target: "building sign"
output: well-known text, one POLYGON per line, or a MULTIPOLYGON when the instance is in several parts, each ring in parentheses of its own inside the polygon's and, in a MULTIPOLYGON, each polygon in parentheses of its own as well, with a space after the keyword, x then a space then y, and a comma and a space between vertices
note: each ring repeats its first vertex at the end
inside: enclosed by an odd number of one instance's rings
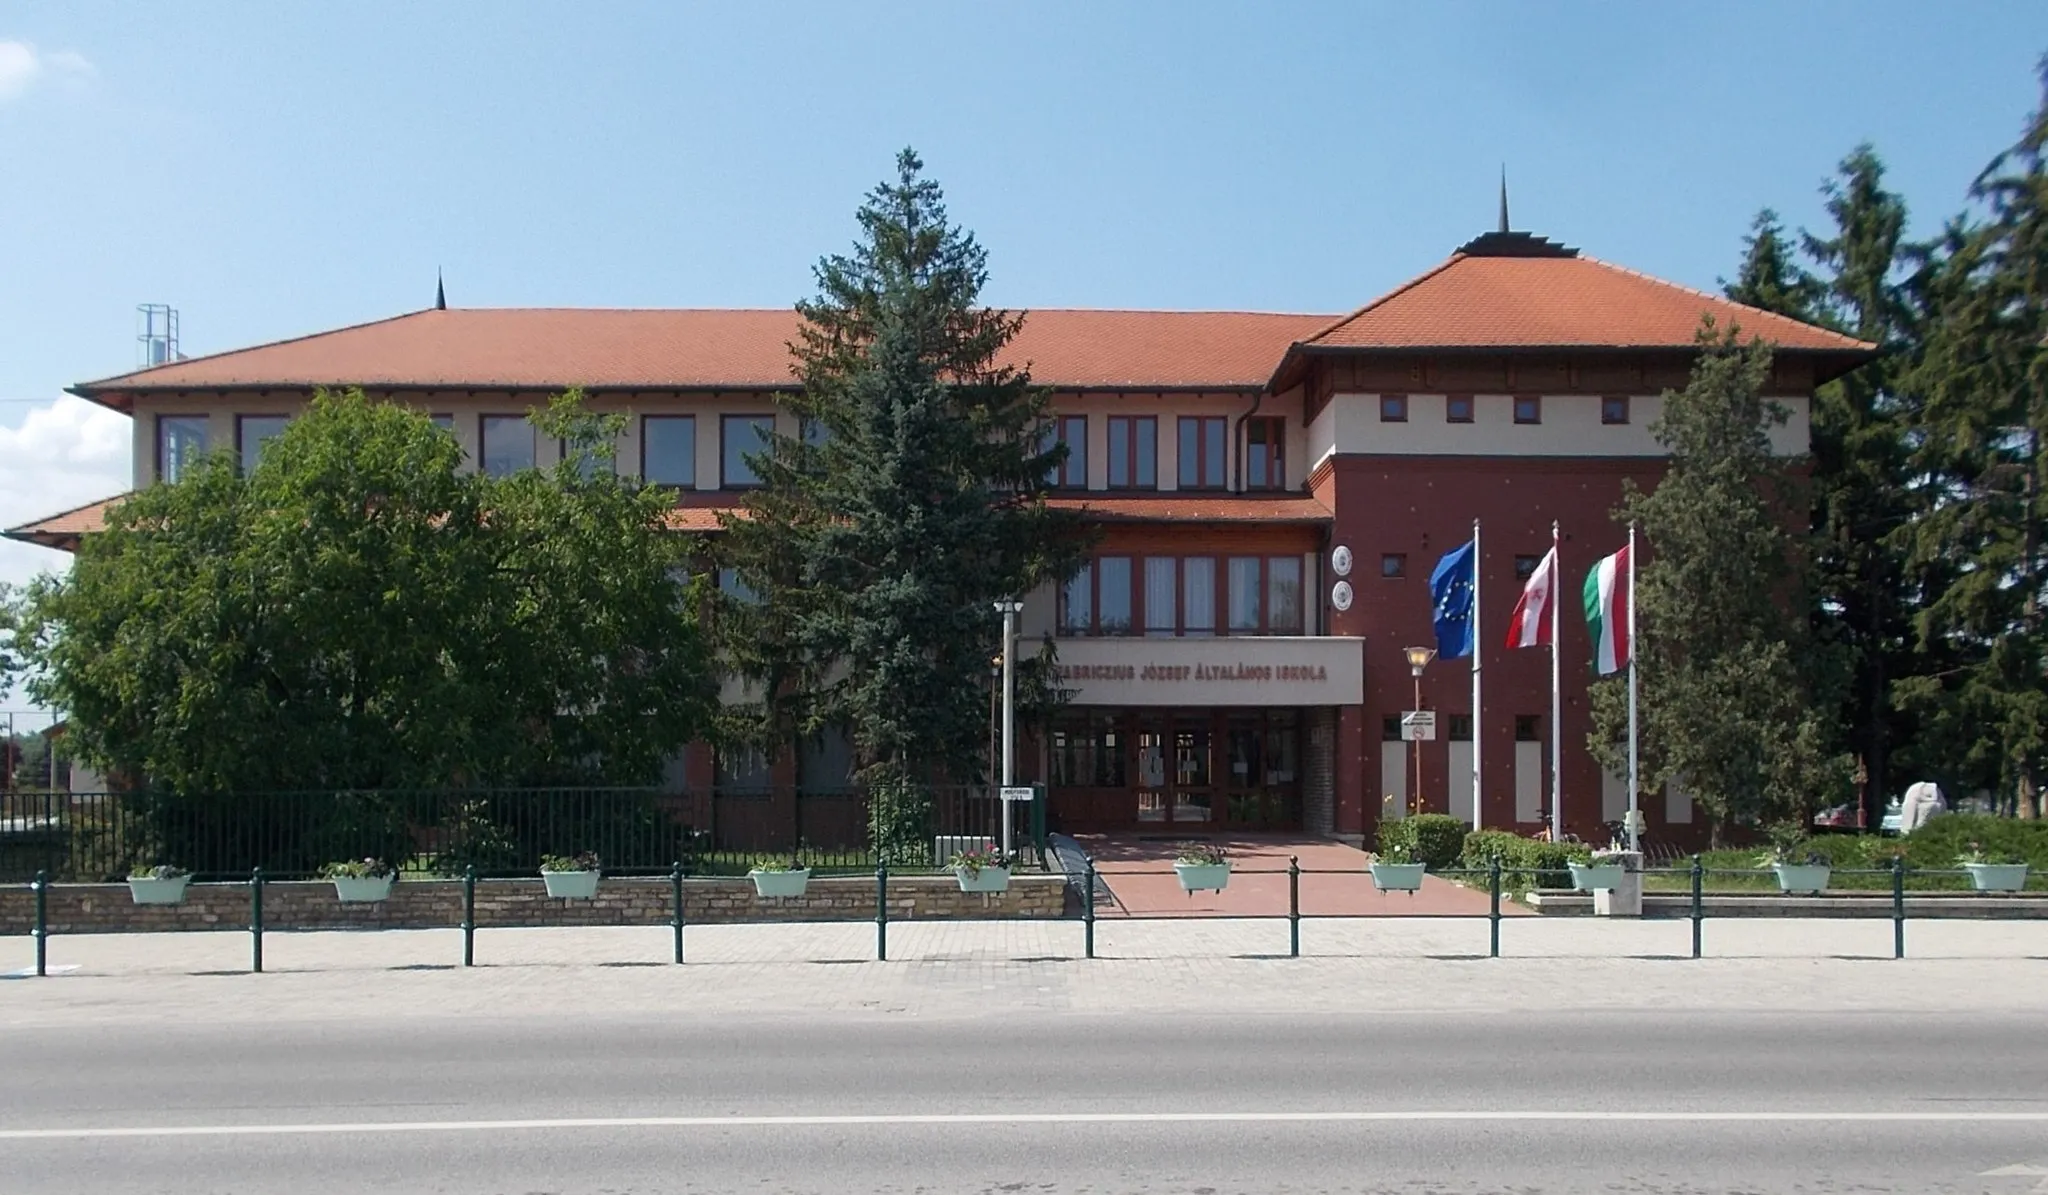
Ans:
POLYGON ((1363 640, 1352 637, 1058 639, 1061 687, 1073 692, 1075 704, 1130 706, 1307 706, 1360 704, 1363 693, 1363 640))

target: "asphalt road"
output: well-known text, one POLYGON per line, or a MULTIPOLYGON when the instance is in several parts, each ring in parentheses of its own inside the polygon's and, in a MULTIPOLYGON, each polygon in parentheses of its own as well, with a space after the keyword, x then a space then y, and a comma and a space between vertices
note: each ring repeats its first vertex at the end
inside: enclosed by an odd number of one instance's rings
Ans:
POLYGON ((373 1019, 333 1022, 18 1030, 0 1043, 0 1192, 607 1192, 1486 1192, 2048 1192, 2048 1039, 2034 1017, 1651 1013, 1178 1018, 1165 992, 1142 1014, 927 1021, 753 1019, 621 1021, 373 1019))

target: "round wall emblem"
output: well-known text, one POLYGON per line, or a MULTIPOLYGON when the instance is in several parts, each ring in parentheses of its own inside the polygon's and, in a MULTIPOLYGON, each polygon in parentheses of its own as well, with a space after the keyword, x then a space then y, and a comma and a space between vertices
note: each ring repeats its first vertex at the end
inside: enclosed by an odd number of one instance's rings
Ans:
POLYGON ((1331 590, 1331 599, 1333 607, 1340 612, 1346 611, 1351 607, 1353 599, 1353 588, 1347 580, 1338 580, 1331 590))
POLYGON ((1334 573, 1340 577, 1347 577, 1353 568, 1353 555, 1348 546, 1340 545, 1333 549, 1331 556, 1331 566, 1334 573))

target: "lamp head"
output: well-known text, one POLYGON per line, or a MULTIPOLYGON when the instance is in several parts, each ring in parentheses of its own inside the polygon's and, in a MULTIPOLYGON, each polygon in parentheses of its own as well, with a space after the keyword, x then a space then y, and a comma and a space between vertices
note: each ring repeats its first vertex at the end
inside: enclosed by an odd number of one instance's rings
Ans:
POLYGON ((1425 668, 1436 656, 1436 649, 1420 646, 1412 646, 1404 649, 1404 655, 1413 675, 1419 677, 1425 668))

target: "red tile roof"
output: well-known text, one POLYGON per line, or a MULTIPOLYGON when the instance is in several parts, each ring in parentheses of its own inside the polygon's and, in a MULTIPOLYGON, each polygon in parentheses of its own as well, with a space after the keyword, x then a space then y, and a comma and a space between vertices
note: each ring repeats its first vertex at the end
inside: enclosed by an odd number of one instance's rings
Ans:
POLYGON ((0 532, 5 538, 68 551, 74 550, 81 535, 97 532, 104 528, 106 512, 129 495, 123 493, 0 532))
POLYGON ((1808 324, 1583 256, 1480 256, 1458 253, 1424 274, 1303 339, 1304 346, 1373 349, 1589 347, 1616 348, 1686 348, 1693 345, 1703 314, 1789 349, 1868 353, 1876 346, 1808 324))
MULTIPOLYGON (((371 388, 557 389, 575 384, 594 389, 750 389, 793 385, 788 344, 796 338, 800 318, 791 310, 433 309, 337 330, 173 363, 80 385, 73 392, 126 410, 128 393, 139 391, 360 384, 371 388)), ((1066 388, 1257 388, 1291 343, 1330 323, 1328 315, 1054 309, 1030 311, 1007 357, 1030 365, 1037 381, 1066 388)))

